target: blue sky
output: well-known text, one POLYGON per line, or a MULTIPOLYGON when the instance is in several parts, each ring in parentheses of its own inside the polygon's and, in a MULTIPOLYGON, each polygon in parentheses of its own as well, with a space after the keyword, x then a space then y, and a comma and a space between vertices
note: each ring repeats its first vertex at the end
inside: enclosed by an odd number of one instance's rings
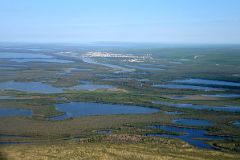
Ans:
POLYGON ((114 41, 129 42, 148 42, 171 43, 240 43, 240 0, 0 0, 0 41, 5 42, 76 42, 114 41))

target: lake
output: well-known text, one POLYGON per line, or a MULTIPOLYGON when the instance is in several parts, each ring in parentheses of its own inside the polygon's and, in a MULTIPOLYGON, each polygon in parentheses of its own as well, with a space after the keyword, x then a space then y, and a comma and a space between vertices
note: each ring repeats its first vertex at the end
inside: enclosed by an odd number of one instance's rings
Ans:
POLYGON ((159 101, 154 101, 151 103, 155 104, 166 105, 164 106, 179 108, 191 109, 198 110, 207 110, 216 111, 233 112, 240 112, 240 107, 238 106, 222 106, 224 107, 215 106, 199 105, 190 104, 182 103, 174 103, 159 101))
MULTIPOLYGON (((227 81, 212 80, 202 79, 196 79, 190 78, 192 79, 183 79, 170 81, 172 82, 168 84, 158 84, 152 85, 155 87, 171 89, 186 89, 195 90, 212 91, 223 91, 226 89, 220 88, 219 87, 219 86, 236 87, 240 87, 240 83, 227 81), (200 86, 203 85, 218 86, 216 87, 200 86), (177 83, 182 83, 180 84, 175 84, 177 83)), ((219 96, 221 96, 220 94, 219 96)), ((226 94, 225 96, 227 96, 226 94)))
POLYGON ((151 108, 145 107, 135 106, 116 104, 107 104, 97 103, 77 102, 72 102, 70 103, 57 104, 56 106, 56 109, 61 112, 62 112, 66 113, 63 115, 49 118, 49 120, 62 120, 70 118, 86 116, 102 115, 106 115, 125 114, 148 114, 155 113, 161 111, 158 109, 151 108))
POLYGON ((14 61, 19 63, 32 62, 41 62, 56 63, 73 63, 73 61, 59 59, 49 58, 50 59, 46 58, 40 58, 42 59, 38 58, 39 59, 35 58, 27 58, 25 59, 21 58, 19 59, 11 59, 11 61, 14 61))
POLYGON ((155 84, 157 85, 153 85, 153 87, 165 88, 170 89, 184 89, 197 90, 212 91, 223 91, 224 89, 209 87, 201 86, 189 85, 173 84, 155 84))
POLYGON ((14 99, 14 97, 10 96, 0 96, 0 100, 5 100, 14 99))
POLYGON ((212 146, 206 143, 209 140, 222 140, 227 138, 225 137, 209 135, 208 135, 206 130, 201 129, 177 127, 172 126, 160 125, 156 125, 152 126, 149 127, 153 128, 158 129, 168 132, 177 133, 181 135, 167 134, 162 134, 156 133, 146 134, 146 136, 154 136, 168 138, 173 138, 180 139, 194 146, 199 148, 210 149, 214 149, 212 146))
POLYGON ((104 63, 97 62, 90 58, 85 56, 83 56, 81 57, 82 61, 85 61, 83 62, 93 64, 100 65, 110 68, 111 68, 117 71, 114 72, 116 73, 122 73, 129 72, 133 72, 136 70, 132 69, 131 69, 117 65, 104 63))
POLYGON ((171 122, 177 125, 181 125, 192 126, 204 126, 202 127, 209 126, 213 126, 213 122, 207 120, 195 119, 175 119, 171 122))
POLYGON ((0 59, 4 59, 12 61, 21 63, 28 62, 41 62, 58 63, 73 63, 73 61, 65 60, 56 58, 50 55, 41 54, 35 53, 23 53, 7 52, 8 53, 4 52, 0 53, 0 59))
POLYGON ((34 59, 48 59, 53 58, 52 56, 43 54, 31 53, 24 53, 8 52, 0 52, 0 59, 29 59, 27 58, 34 59))
POLYGON ((0 117, 15 116, 32 116, 32 111, 27 109, 23 109, 9 108, 0 108, 0 117))
POLYGON ((217 94, 213 95, 202 95, 204 96, 218 98, 240 98, 240 94, 217 94))
POLYGON ((157 68, 154 67, 148 67, 133 65, 124 65, 125 67, 137 69, 141 70, 154 71, 159 71, 157 70, 161 71, 159 70, 164 70, 166 69, 160 68, 155 67, 157 68))
POLYGON ((233 123, 233 124, 238 127, 240 127, 240 120, 236 121, 233 123))
POLYGON ((81 82, 82 84, 71 87, 60 88, 52 86, 48 84, 41 82, 20 82, 12 81, 9 81, 5 82, 1 82, 0 85, 0 90, 14 90, 26 92, 41 93, 47 94, 52 93, 60 93, 64 92, 64 89, 69 90, 84 90, 93 91, 99 89, 114 89, 117 87, 111 86, 113 85, 98 84, 93 84, 92 82, 88 81, 83 81, 81 82))
POLYGON ((178 83, 184 83, 191 84, 206 85, 222 86, 240 87, 240 83, 227 81, 214 80, 202 79, 195 79, 191 78, 189 79, 175 80, 171 82, 178 83))
POLYGON ((16 90, 26 92, 44 93, 60 93, 64 91, 60 88, 54 87, 48 84, 47 84, 40 82, 20 82, 12 81, 8 81, 6 82, 1 82, 0 85, 0 90, 16 90))

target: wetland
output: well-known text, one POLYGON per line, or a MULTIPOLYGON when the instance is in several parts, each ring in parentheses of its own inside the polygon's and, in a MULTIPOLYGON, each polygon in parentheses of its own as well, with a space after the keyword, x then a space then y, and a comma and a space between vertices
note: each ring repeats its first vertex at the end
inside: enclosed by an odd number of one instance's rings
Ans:
POLYGON ((204 159, 216 158, 221 159, 238 159, 240 155, 239 149, 240 139, 240 129, 239 125, 240 113, 240 76, 232 76, 240 74, 240 46, 221 47, 215 46, 196 47, 191 46, 177 47, 150 47, 146 49, 140 46, 136 47, 96 46, 77 46, 67 45, 63 46, 41 45, 36 44, 19 46, 6 47, 2 44, 0 49, 0 157, 20 153, 31 155, 41 150, 42 153, 54 146, 53 150, 80 151, 76 149, 88 150, 93 147, 102 153, 106 146, 123 151, 125 147, 130 152, 134 152, 131 148, 136 147, 144 153, 149 151, 148 147, 158 155, 165 153, 169 155, 186 155, 185 159, 193 159, 197 157, 204 159))

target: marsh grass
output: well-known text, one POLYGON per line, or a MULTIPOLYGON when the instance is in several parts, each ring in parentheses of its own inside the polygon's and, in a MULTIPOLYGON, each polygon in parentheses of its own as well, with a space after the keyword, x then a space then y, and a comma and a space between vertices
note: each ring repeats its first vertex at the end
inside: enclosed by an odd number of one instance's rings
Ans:
POLYGON ((27 160, 60 159, 82 159, 117 160, 124 160, 128 159, 141 160, 147 159, 162 160, 204 160, 216 159, 214 160, 235 160, 240 158, 240 154, 232 154, 215 151, 211 151, 196 149, 183 142, 177 140, 161 139, 157 139, 145 140, 135 136, 122 135, 109 138, 113 141, 108 141, 105 139, 98 142, 95 141, 91 142, 71 142, 39 144, 19 145, 6 146, 3 148, 1 150, 2 159, 10 160, 14 160, 21 159, 27 160))

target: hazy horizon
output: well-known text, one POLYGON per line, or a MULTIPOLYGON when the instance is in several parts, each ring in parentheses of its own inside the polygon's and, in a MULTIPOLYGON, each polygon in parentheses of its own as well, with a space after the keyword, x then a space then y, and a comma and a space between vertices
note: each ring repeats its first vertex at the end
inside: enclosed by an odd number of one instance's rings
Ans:
POLYGON ((29 1, 8 0, 10 1, 0 1, 0 18, 2 16, 0 30, 0 42, 49 43, 85 43, 102 42, 145 43, 182 44, 240 44, 240 9, 239 11, 240 1, 234 0, 205 0, 197 1, 186 0, 170 2, 166 0, 132 1, 123 0, 109 1, 111 0, 96 1, 98 0, 80 1, 74 0, 70 1, 56 0, 49 1, 45 0, 29 1))

